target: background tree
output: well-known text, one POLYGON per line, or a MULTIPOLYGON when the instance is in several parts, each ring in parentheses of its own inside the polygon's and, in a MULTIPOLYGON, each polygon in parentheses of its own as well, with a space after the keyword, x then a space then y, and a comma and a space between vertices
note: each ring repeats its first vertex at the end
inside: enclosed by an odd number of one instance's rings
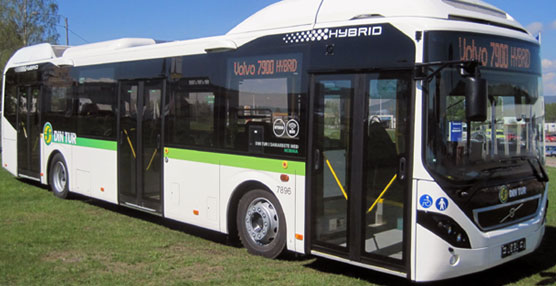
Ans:
POLYGON ((551 123, 556 122, 556 103, 551 103, 549 104, 545 104, 545 122, 549 122, 551 123))
POLYGON ((0 0, 0 67, 2 72, 7 61, 13 54, 18 49, 22 47, 46 42, 52 44, 56 44, 59 38, 56 28, 59 21, 58 6, 55 0, 0 0))

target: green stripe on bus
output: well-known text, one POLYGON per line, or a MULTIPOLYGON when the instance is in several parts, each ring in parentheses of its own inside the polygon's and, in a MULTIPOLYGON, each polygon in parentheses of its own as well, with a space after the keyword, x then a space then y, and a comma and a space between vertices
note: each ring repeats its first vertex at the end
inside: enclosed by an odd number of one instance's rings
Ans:
POLYGON ((172 159, 176 159, 196 162, 220 165, 250 169, 256 170, 305 176, 305 163, 301 162, 286 160, 273 159, 227 154, 198 151, 172 148, 166 148, 165 157, 172 159), (285 169, 284 166, 288 166, 285 169))
POLYGON ((113 151, 117 151, 117 142, 115 141, 110 141, 94 139, 86 138, 78 138, 80 137, 76 138, 76 144, 77 146, 86 147, 109 150, 113 151))

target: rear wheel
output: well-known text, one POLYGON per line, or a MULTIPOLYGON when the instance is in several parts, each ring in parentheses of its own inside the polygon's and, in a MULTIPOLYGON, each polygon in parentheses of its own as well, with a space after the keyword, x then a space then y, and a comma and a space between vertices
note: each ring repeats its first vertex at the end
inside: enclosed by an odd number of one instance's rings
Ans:
POLYGON ((69 191, 69 176, 67 166, 63 157, 61 154, 56 154, 53 158, 49 170, 49 180, 52 191, 55 196, 63 199, 67 198, 69 191))
POLYGON ((250 191, 242 197, 239 203, 237 215, 237 222, 239 235, 242 243, 249 253, 262 256, 269 258, 274 258, 281 254, 285 248, 286 238, 286 227, 284 215, 280 205, 276 198, 271 193, 258 189, 250 191))

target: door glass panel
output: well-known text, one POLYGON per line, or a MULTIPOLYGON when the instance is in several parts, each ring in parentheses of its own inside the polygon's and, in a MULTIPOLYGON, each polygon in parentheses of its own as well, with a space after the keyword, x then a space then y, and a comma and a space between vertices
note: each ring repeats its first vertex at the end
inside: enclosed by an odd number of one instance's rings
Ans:
POLYGON ((315 123, 315 156, 318 157, 314 174, 314 185, 313 189, 315 201, 315 239, 319 242, 336 247, 348 247, 348 234, 347 230, 348 220, 349 169, 351 114, 351 103, 354 91, 351 78, 341 79, 326 77, 318 77, 316 89, 316 96, 317 102, 314 115, 315 123))
POLYGON ((160 148, 161 138, 160 136, 161 132, 161 103, 162 89, 161 84, 153 84, 145 83, 143 99, 144 104, 142 118, 142 140, 143 154, 142 158, 143 186, 143 194, 142 199, 154 202, 159 202, 161 193, 160 189, 161 181, 161 152, 160 148))
POLYGON ((28 140, 29 138, 28 113, 28 99, 29 101, 28 87, 18 87, 18 114, 17 118, 18 130, 18 168, 21 172, 21 170, 28 170, 29 168, 28 140))
POLYGON ((399 171, 407 155, 407 128, 408 110, 407 105, 410 93, 409 86, 409 78, 389 77, 385 74, 369 76, 367 97, 368 107, 368 121, 365 127, 366 142, 364 148, 364 186, 366 194, 366 215, 364 250, 366 252, 401 260, 403 255, 404 198, 406 185, 399 171))
POLYGON ((32 87, 26 86, 24 87, 18 87, 17 127, 18 131, 18 168, 19 172, 25 175, 39 178, 40 168, 40 134, 41 130, 39 113, 40 87, 32 87))
POLYGON ((121 111, 120 126, 121 140, 119 152, 119 165, 119 187, 120 193, 129 196, 136 196, 137 176, 136 178, 137 171, 136 167, 137 163, 137 150, 138 146, 137 141, 137 114, 138 94, 139 86, 136 84, 130 84, 122 83, 121 88, 121 100, 120 105, 121 111))
POLYGON ((161 173, 162 147, 161 136, 162 120, 161 105, 163 89, 161 81, 143 81, 139 82, 129 82, 121 84, 120 99, 120 111, 119 183, 119 200, 130 205, 148 209, 155 212, 161 212, 161 173))
POLYGON ((30 152, 29 156, 31 161, 30 162, 29 171, 30 171, 36 174, 40 173, 40 136, 41 128, 39 112, 40 88, 38 87, 31 87, 31 95, 29 105, 28 119, 29 125, 29 136, 28 143, 30 148, 30 152))

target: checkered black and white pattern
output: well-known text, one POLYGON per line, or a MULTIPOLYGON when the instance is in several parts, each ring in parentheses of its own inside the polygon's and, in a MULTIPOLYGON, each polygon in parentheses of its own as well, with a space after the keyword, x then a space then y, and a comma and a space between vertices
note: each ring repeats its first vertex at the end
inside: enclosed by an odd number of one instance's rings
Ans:
POLYGON ((285 43, 289 44, 294 43, 315 42, 315 41, 328 40, 329 38, 329 29, 327 28, 325 29, 319 29, 308 31, 299 32, 288 34, 285 35, 283 39, 285 43))

